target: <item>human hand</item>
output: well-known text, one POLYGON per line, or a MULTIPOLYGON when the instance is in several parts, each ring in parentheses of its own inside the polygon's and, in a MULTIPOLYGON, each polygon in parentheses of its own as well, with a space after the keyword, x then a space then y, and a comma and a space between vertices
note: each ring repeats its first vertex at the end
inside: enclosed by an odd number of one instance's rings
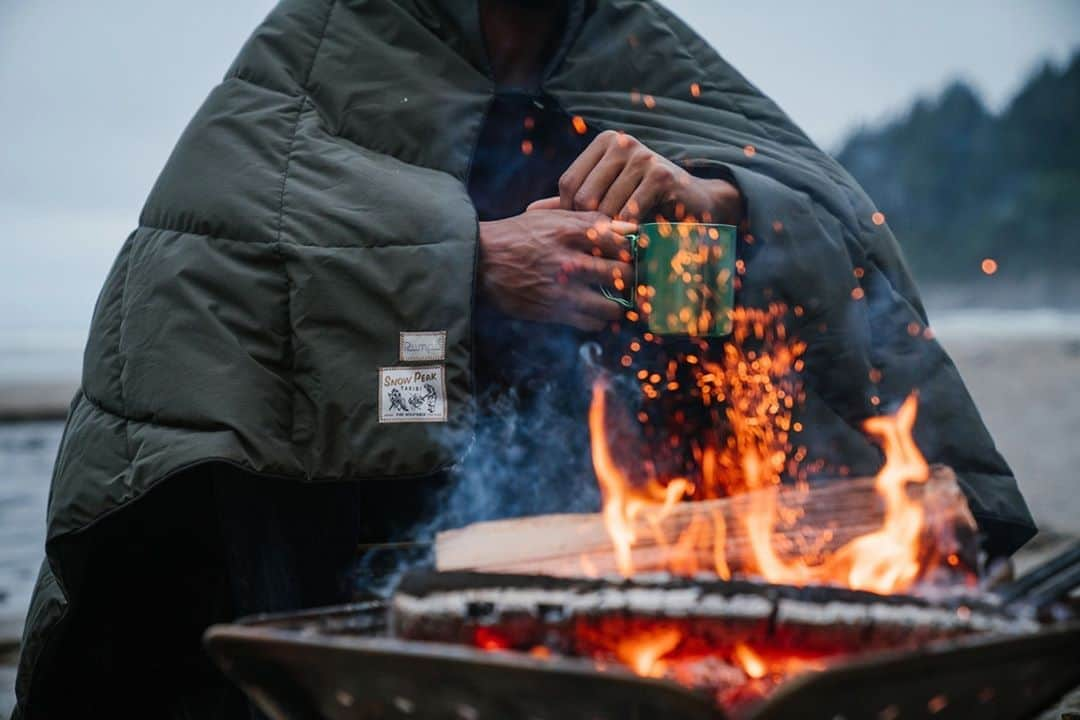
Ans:
POLYGON ((486 298, 507 315, 526 320, 563 323, 588 331, 600 330, 607 322, 619 319, 624 311, 621 306, 602 296, 595 288, 596 284, 611 285, 621 278, 625 282, 633 281, 627 234, 637 230, 634 223, 615 221, 597 212, 580 212, 542 208, 501 220, 480 223, 479 290, 486 298))
POLYGON ((697 178, 669 160, 661 156, 630 135, 609 130, 600 133, 562 175, 559 181, 559 197, 540 200, 530 205, 530 209, 560 208, 564 210, 594 211, 621 220, 638 221, 655 212, 675 221, 689 220, 738 224, 742 219, 742 199, 737 188, 726 180, 697 178))

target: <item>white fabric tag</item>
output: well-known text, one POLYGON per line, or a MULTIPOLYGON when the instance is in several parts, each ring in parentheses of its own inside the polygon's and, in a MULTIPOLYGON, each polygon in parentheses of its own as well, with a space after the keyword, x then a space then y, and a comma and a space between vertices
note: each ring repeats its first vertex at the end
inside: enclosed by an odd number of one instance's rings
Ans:
POLYGON ((419 367, 382 367, 379 372, 379 423, 410 422, 445 422, 447 418, 447 409, 444 365, 419 367))
POLYGON ((446 344, 446 331, 426 331, 406 332, 402 331, 400 335, 399 346, 399 359, 403 362, 428 361, 438 361, 445 360, 446 344))

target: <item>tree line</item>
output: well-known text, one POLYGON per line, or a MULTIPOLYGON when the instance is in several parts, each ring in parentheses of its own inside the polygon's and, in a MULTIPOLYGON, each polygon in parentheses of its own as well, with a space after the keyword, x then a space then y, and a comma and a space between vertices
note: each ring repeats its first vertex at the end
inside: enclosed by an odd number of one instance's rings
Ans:
POLYGON ((997 114, 989 112, 972 87, 957 81, 936 98, 919 100, 902 116, 879 127, 859 129, 846 142, 836 157, 871 195, 896 234, 917 277, 924 280, 961 282, 981 274, 985 258, 992 258, 1001 274, 1019 278, 1035 274, 1070 275, 1080 271, 1080 142, 1080 52, 1061 69, 1048 64, 1033 75, 1007 107, 997 114))

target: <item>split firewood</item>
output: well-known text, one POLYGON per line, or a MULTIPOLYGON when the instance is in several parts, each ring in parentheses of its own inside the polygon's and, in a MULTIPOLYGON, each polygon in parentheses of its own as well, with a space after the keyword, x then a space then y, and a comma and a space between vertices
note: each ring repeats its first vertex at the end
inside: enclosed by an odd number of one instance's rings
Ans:
MULTIPOLYGON (((807 489, 785 487, 712 500, 676 503, 660 517, 643 512, 635 529, 632 557, 635 572, 673 571, 679 574, 715 571, 720 562, 734 576, 747 569, 753 575, 750 543, 744 519, 762 493, 776 494, 777 518, 771 541, 780 556, 805 558, 809 563, 833 553, 853 539, 880 529, 884 516, 884 504, 875 489, 875 478, 864 477, 814 485, 807 489)), ((573 577, 611 576, 617 573, 615 552, 601 513, 544 515, 479 523, 440 533, 435 541, 436 568, 443 571, 468 570, 573 577)), ((934 466, 927 482, 908 485, 908 496, 921 504, 925 514, 922 553, 941 557, 926 558, 925 567, 941 567, 949 556, 948 569, 970 572, 976 567, 975 523, 953 473, 948 467, 934 466)))

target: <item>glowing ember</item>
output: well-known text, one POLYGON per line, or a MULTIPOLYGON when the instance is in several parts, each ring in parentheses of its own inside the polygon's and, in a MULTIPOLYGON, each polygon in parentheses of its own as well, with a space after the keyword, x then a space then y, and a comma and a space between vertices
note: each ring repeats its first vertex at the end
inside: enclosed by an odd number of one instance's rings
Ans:
POLYGON ((678 629, 669 627, 622 637, 618 640, 614 650, 617 658, 639 675, 649 677, 663 677, 666 668, 661 658, 674 650, 682 638, 682 634, 678 629))
POLYGON ((732 651, 733 657, 739 665, 750 678, 757 679, 763 678, 768 672, 767 667, 764 661, 746 645, 742 643, 736 643, 732 651))
POLYGON ((981 269, 983 273, 989 276, 995 274, 998 269, 998 262, 992 258, 984 258, 981 263, 981 269))
POLYGON ((477 629, 473 638, 473 645, 487 651, 495 651, 506 650, 510 645, 509 641, 500 633, 494 629, 481 627, 477 629))
POLYGON ((708 692, 719 706, 731 711, 761 698, 786 679, 802 673, 824 670, 828 661, 843 656, 837 651, 828 653, 757 647, 742 641, 711 643, 673 621, 651 621, 629 617, 610 617, 600 620, 580 621, 575 625, 574 638, 575 653, 592 658, 598 668, 604 668, 614 661, 645 677, 669 679, 692 689, 708 692))

